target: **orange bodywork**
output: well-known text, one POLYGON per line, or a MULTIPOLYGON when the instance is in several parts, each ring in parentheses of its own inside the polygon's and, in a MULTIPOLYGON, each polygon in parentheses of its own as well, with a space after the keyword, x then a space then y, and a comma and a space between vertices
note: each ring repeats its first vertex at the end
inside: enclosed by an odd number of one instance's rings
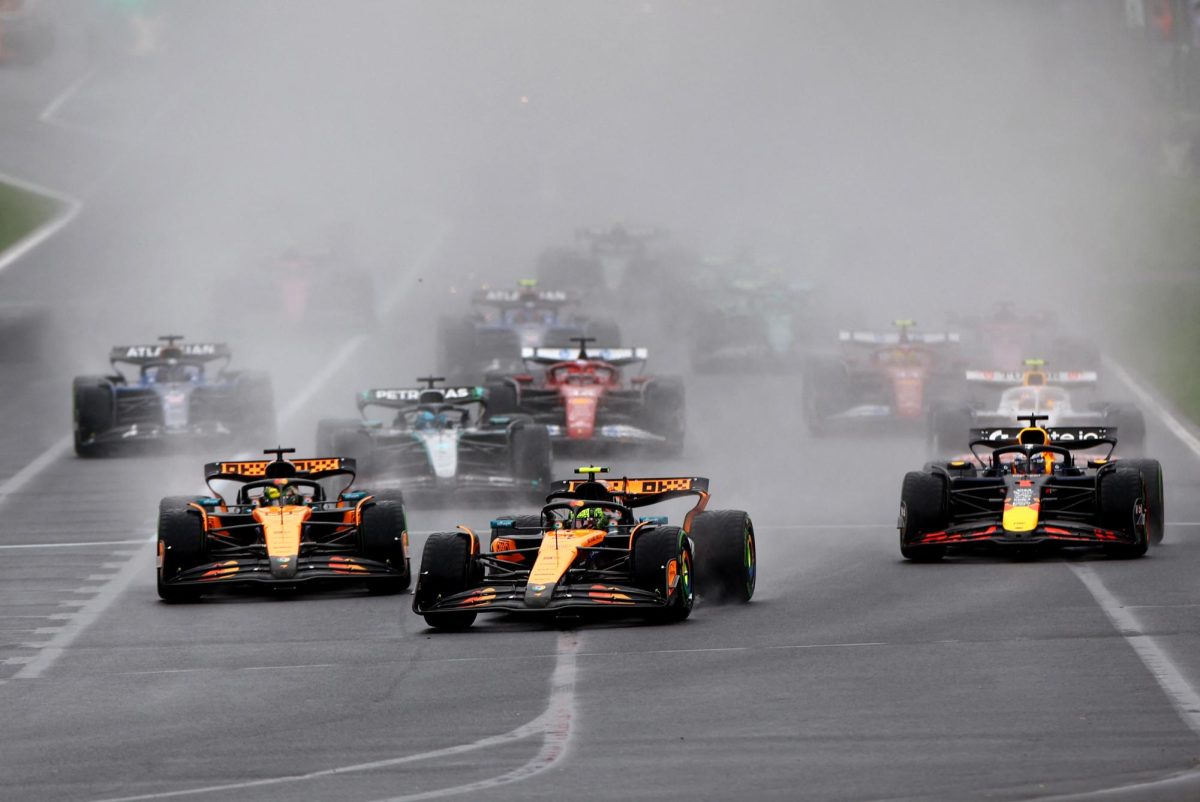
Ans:
POLYGON ((311 508, 304 506, 286 506, 282 507, 266 507, 255 509, 253 513, 254 520, 262 525, 269 558, 295 558, 299 552, 303 524, 312 516, 311 508))
POLYGON ((535 599, 548 601, 553 594, 555 586, 573 563, 580 549, 594 546, 603 541, 607 534, 605 530, 583 529, 579 530, 560 530, 545 533, 540 547, 537 558, 530 572, 526 593, 527 604, 535 599))

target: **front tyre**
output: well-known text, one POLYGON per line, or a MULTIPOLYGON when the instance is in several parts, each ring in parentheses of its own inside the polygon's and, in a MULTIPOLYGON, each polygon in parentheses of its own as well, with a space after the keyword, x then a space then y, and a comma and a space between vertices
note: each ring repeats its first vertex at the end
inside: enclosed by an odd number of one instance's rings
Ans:
POLYGON ((900 516, 898 524, 901 555, 906 559, 915 562, 936 562, 944 557, 947 550, 944 545, 912 545, 913 541, 921 535, 942 530, 947 526, 948 520, 945 479, 932 473, 913 471, 906 474, 902 483, 900 516))
POLYGON ((411 582, 411 573, 407 539, 406 517, 402 495, 398 492, 374 494, 374 499, 364 506, 359 531, 360 548, 364 558, 387 565, 399 572, 398 575, 371 579, 366 586, 372 594, 387 595, 397 594, 407 590, 411 582))
POLYGON ((419 580, 414 596, 414 611, 421 613, 430 627, 451 631, 459 631, 470 627, 476 618, 476 612, 456 611, 424 613, 422 609, 445 597, 451 596, 477 586, 483 580, 480 567, 472 552, 470 536, 462 532, 441 532, 431 534, 427 539, 423 550, 419 580))
POLYGON ((687 534, 680 527, 662 526, 641 533, 634 542, 632 553, 632 582, 637 587, 662 593, 667 601, 666 606, 651 613, 649 619, 665 623, 674 623, 682 621, 689 617, 694 605, 693 568, 693 555, 687 534))
POLYGON ((158 550, 157 593, 162 600, 169 603, 191 601, 199 598, 200 590, 192 586, 181 586, 169 584, 170 580, 185 571, 204 563, 206 535, 201 512, 190 504, 195 501, 195 497, 185 496, 175 496, 162 499, 160 503, 157 546, 158 550))

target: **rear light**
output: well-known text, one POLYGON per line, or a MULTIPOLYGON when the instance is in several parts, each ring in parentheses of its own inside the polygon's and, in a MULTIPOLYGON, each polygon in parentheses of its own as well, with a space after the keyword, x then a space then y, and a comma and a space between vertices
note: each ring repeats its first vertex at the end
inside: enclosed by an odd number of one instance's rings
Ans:
POLYGON ((534 376, 530 374, 519 374, 512 376, 513 380, 519 383, 532 383, 534 380, 534 376))

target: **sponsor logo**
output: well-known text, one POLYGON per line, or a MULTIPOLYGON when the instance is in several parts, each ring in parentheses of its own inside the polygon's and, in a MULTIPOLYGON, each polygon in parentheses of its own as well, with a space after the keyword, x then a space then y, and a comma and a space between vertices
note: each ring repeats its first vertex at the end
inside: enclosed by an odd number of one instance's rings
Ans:
POLYGON ((432 390, 419 388, 415 389, 408 388, 404 389, 376 389, 371 391, 370 398, 381 401, 418 401, 423 393, 434 392, 440 393, 445 400, 459 400, 473 397, 475 388, 471 387, 452 387, 450 388, 436 388, 432 390))
MULTIPOLYGON (((160 345, 127 346, 124 356, 129 359, 142 359, 159 357, 164 347, 160 345)), ((195 343, 176 346, 186 356, 214 356, 218 354, 219 345, 210 343, 195 343)))

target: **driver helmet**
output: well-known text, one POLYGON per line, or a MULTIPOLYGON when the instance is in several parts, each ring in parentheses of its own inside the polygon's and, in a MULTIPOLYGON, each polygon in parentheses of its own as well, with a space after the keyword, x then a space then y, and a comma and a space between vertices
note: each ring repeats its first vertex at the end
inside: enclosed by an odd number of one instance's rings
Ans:
POLYGON ((584 507, 575 514, 575 528, 580 529, 597 529, 602 530, 608 528, 609 518, 607 511, 600 507, 584 507))
POLYGON ((415 422, 415 427, 419 429, 426 429, 435 428, 437 424, 437 416, 430 410, 424 409, 418 411, 415 422))

